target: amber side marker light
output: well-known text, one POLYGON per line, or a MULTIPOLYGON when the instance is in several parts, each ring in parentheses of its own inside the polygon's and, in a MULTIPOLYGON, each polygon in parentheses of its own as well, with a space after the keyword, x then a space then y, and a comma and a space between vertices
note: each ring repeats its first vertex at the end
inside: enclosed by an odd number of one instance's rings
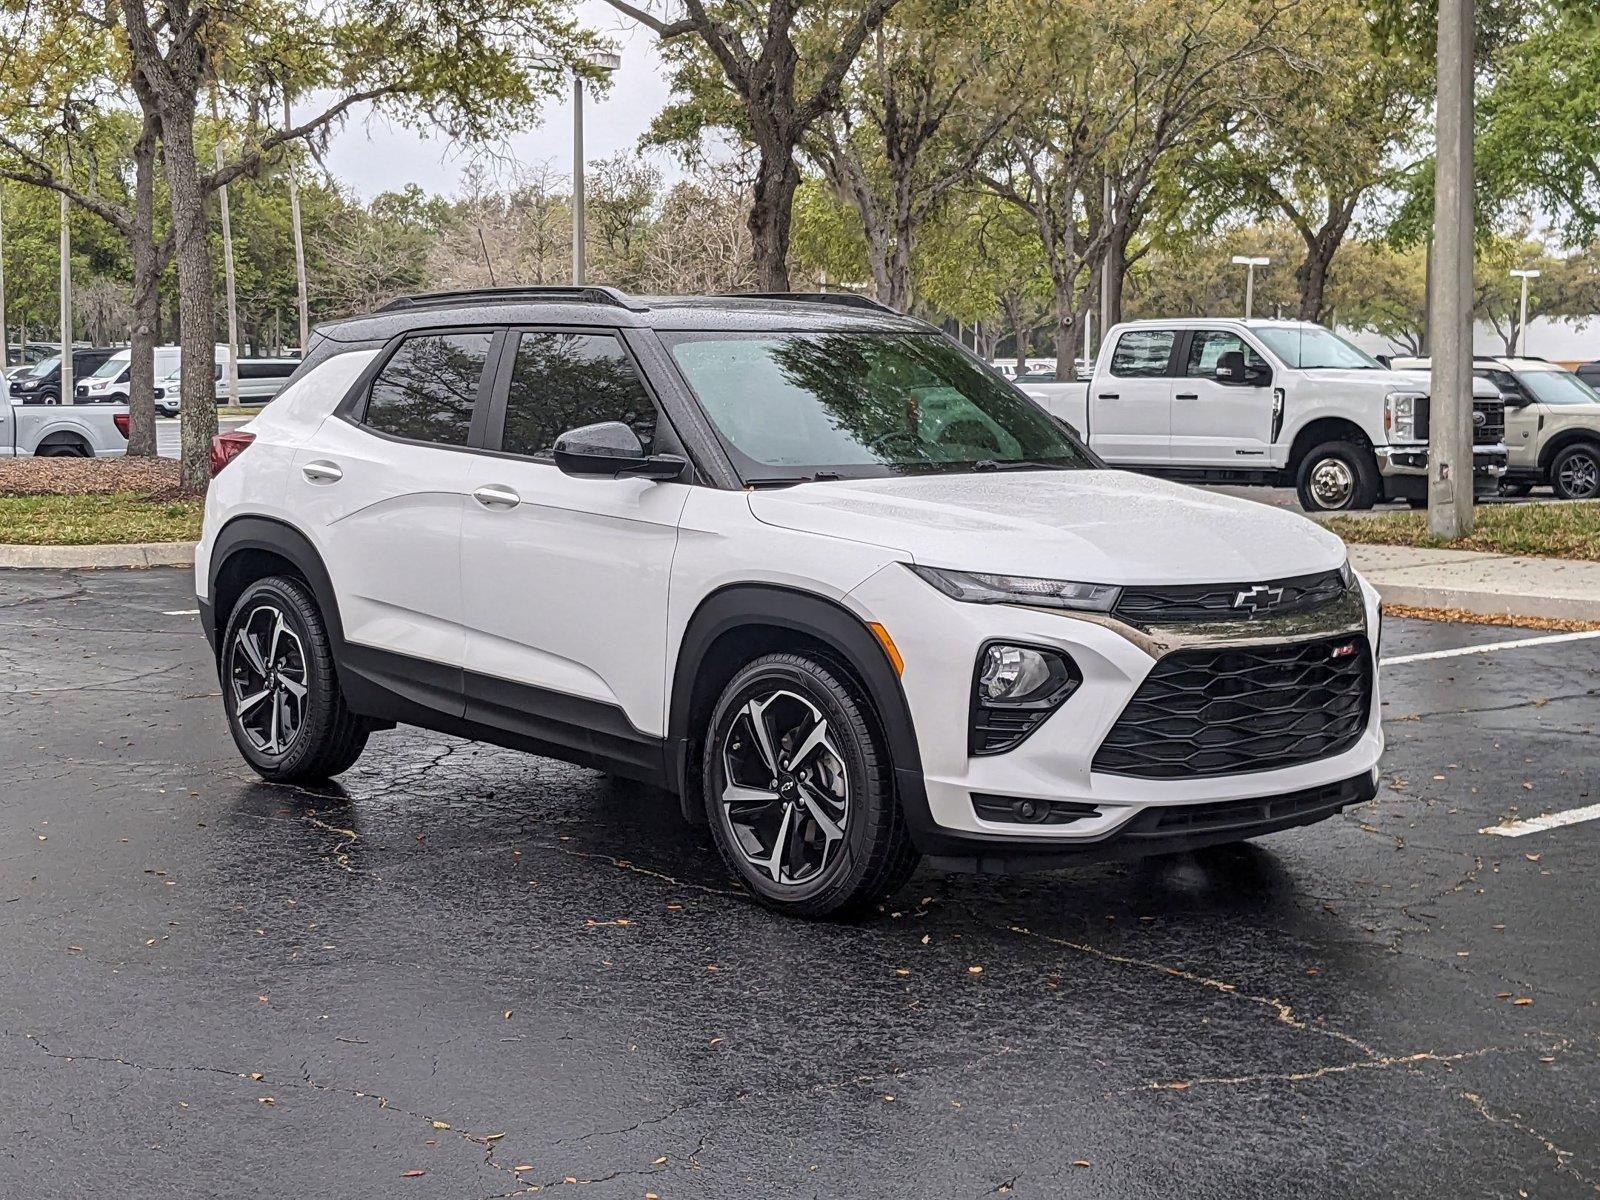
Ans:
POLYGON ((883 649, 891 664, 897 676, 903 676, 904 666, 904 661, 887 629, 882 624, 875 622, 869 622, 868 627, 883 649))

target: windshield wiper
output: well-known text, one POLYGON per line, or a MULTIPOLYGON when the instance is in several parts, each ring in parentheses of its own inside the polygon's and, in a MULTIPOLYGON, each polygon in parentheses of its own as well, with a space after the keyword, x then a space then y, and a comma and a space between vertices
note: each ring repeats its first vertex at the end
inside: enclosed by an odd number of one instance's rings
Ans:
POLYGON ((750 477, 745 481, 749 487, 773 487, 790 486, 817 481, 837 481, 843 477, 836 471, 819 471, 810 475, 782 476, 758 476, 750 477))
POLYGON ((1025 470, 1041 470, 1060 469, 1059 464, 1022 460, 1003 460, 985 459, 974 462, 970 469, 975 472, 1025 470))

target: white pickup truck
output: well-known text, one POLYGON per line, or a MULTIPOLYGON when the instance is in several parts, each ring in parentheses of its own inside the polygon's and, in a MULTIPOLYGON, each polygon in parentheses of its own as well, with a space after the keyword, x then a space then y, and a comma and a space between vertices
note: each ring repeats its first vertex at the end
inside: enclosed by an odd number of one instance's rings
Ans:
POLYGON ((116 457, 125 455, 129 419, 126 405, 27 406, 0 398, 0 458, 30 455, 86 457, 116 457))
MULTIPOLYGON (((1192 481, 1292 485, 1307 512, 1369 508, 1379 500, 1404 500, 1421 507, 1427 496, 1429 377, 1425 372, 1393 372, 1325 327, 1297 321, 1194 318, 1129 322, 1114 326, 1104 339, 1089 383, 1018 383, 1022 389, 1076 429, 1109 464, 1192 481)), ((1474 469, 1476 490, 1494 493, 1507 464, 1504 403, 1495 389, 1480 382, 1474 389, 1474 469)))

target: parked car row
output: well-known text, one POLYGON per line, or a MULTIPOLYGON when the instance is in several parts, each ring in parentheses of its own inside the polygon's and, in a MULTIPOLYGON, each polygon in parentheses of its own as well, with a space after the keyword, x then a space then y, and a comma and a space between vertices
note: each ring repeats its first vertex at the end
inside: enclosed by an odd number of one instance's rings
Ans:
MULTIPOLYGON (((85 348, 73 350, 74 404, 127 404, 130 394, 131 348, 85 348)), ((215 351, 213 367, 214 395, 218 404, 235 403, 243 406, 262 405, 275 396, 299 364, 295 358, 243 358, 238 361, 239 397, 229 397, 228 348, 220 344, 215 351)), ((14 371, 7 379, 7 392, 14 403, 49 405, 61 404, 61 360, 58 354, 14 371)), ((181 351, 177 345, 155 347, 154 356, 155 397, 157 412, 168 417, 178 415, 181 386, 181 351)))

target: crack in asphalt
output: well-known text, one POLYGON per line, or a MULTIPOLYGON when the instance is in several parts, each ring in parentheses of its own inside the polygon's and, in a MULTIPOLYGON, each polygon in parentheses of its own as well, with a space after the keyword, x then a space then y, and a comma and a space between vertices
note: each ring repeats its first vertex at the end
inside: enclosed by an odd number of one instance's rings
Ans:
POLYGON ((1141 968, 1211 989, 1235 999, 1271 1010, 1279 1023, 1296 1030, 1338 1040, 1358 1050, 1370 1059, 1380 1059, 1384 1055, 1367 1043, 1351 1035, 1324 1025, 1313 1024, 1297 1016, 1292 1006, 1280 998, 1255 995, 1240 990, 1237 985, 1182 968, 1112 952, 1087 944, 1034 931, 1025 926, 1009 926, 1012 932, 1066 948, 1115 964, 1141 968))
POLYGON ((1403 1055, 1391 1055, 1339 1064, 1328 1064, 1294 1072, 1270 1072, 1248 1075, 1215 1077, 1198 1077, 1185 1080, 1156 1081, 1114 1094, 1126 1095, 1146 1091, 1183 1091, 1200 1086, 1241 1086, 1265 1083, 1302 1083, 1359 1071, 1378 1071, 1424 1063, 1453 1064, 1497 1054, 1538 1053, 1546 1055, 1555 1053, 1570 1043, 1564 1042, 1552 1047, 1485 1047, 1473 1050, 1445 1053, 1421 1051, 1403 1055))
POLYGON ((1480 1094, 1463 1091, 1458 1096, 1466 1102, 1486 1121, 1492 1124, 1505 1126, 1539 1142, 1555 1159, 1557 1170, 1577 1180, 1596 1193, 1600 1195, 1600 1181, 1571 1165, 1576 1153, 1562 1148, 1545 1135, 1527 1124, 1521 1114, 1509 1111, 1504 1115, 1497 1114, 1490 1109, 1485 1099, 1480 1094))

